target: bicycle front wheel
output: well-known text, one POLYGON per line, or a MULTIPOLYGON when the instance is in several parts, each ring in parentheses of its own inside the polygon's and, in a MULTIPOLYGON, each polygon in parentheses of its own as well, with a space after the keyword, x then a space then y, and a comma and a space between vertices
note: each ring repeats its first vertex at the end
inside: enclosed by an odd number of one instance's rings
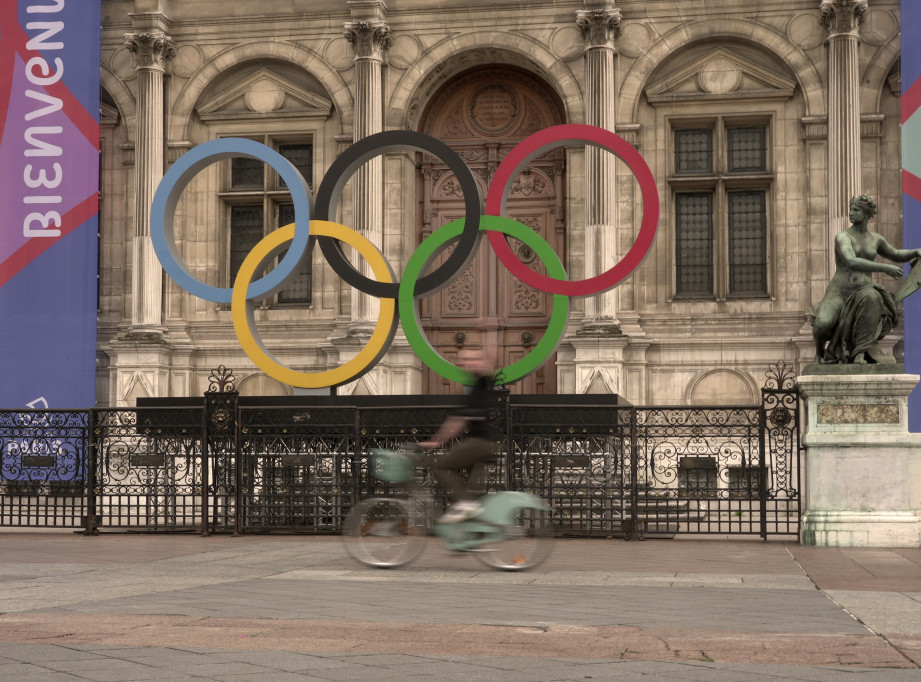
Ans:
POLYGON ((358 561, 369 566, 381 568, 395 568, 406 565, 418 557, 424 548, 425 528, 421 522, 421 512, 414 510, 414 501, 398 498, 368 498, 359 502, 350 512, 343 527, 343 540, 348 551, 358 561))
POLYGON ((496 542, 483 545, 474 555, 481 561, 491 567, 508 571, 524 571, 539 565, 548 558, 553 549, 554 533, 549 509, 519 508, 516 517, 516 524, 505 529, 505 538, 496 542))

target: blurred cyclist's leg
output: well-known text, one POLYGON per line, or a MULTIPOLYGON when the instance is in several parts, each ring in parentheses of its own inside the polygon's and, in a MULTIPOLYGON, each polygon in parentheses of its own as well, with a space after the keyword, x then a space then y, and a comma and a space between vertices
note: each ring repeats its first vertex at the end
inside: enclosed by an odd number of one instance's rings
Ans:
POLYGON ((494 456, 497 448, 494 442, 477 438, 470 438, 460 443, 446 454, 438 458, 435 470, 435 476, 438 483, 448 491, 450 496, 455 503, 449 511, 439 520, 444 523, 455 522, 474 516, 480 511, 480 506, 468 490, 466 483, 466 477, 460 472, 470 469, 483 460, 494 456))

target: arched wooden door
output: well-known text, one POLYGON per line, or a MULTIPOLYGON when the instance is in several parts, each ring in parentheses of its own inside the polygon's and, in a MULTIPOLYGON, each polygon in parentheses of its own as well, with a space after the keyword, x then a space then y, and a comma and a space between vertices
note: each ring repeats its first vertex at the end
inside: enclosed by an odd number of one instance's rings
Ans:
MULTIPOLYGON (((544 83, 526 72, 504 66, 468 71, 444 86, 433 98, 422 118, 421 130, 440 139, 458 151, 477 176, 483 196, 502 158, 522 139, 539 130, 563 122, 562 108, 557 98, 544 83)), ((423 326, 434 348, 452 362, 462 347, 479 347, 495 338, 501 363, 506 366, 524 356, 545 333, 551 311, 552 297, 527 286, 511 275, 499 262, 484 238, 472 263, 462 275, 440 292, 423 299, 421 311, 423 326)), ((556 148, 534 161, 513 183, 505 215, 526 224, 552 245, 565 264, 564 203, 564 150, 556 148)), ((422 193, 420 241, 437 228, 464 216, 463 196, 455 178, 441 161, 423 154, 419 168, 422 193)), ((510 386, 514 393, 556 393, 556 355, 552 356, 538 371, 510 386)), ((431 394, 456 393, 460 389, 427 368, 424 389, 431 394)), ((510 239, 514 252, 529 266, 542 272, 546 271, 531 249, 516 240, 510 239)))

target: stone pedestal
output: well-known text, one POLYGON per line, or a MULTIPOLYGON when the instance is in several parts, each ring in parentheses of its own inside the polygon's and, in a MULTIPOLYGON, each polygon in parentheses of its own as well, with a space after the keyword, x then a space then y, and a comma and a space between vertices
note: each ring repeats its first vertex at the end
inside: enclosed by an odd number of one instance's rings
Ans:
POLYGON ((871 373, 864 374, 846 373, 805 374, 799 377, 798 384, 806 400, 807 423, 803 442, 805 446, 805 493, 806 507, 801 534, 801 544, 814 546, 863 547, 921 547, 921 434, 909 434, 907 424, 907 397, 919 380, 919 375, 871 373))

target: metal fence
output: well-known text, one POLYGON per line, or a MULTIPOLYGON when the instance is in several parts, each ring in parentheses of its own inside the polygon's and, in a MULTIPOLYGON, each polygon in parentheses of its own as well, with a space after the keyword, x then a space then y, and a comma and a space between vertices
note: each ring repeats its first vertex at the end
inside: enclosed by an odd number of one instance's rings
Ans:
MULTIPOLYGON (((76 411, 0 411, 0 526, 81 528, 86 532, 117 531, 269 532, 337 533, 353 502, 366 494, 387 492, 385 484, 370 475, 371 451, 427 439, 453 407, 451 397, 411 396, 262 399, 242 398, 232 390, 214 390, 201 399, 150 399, 135 408, 76 411)), ((760 406, 716 407, 634 407, 613 396, 518 396, 497 392, 493 412, 501 436, 499 452, 475 484, 482 491, 516 489, 531 491, 551 502, 556 528, 563 535, 644 537, 690 533, 758 535, 798 535, 801 509, 800 411, 797 390, 790 370, 780 363, 769 370, 760 406)), ((418 472, 440 506, 446 502, 428 466, 418 472)))

